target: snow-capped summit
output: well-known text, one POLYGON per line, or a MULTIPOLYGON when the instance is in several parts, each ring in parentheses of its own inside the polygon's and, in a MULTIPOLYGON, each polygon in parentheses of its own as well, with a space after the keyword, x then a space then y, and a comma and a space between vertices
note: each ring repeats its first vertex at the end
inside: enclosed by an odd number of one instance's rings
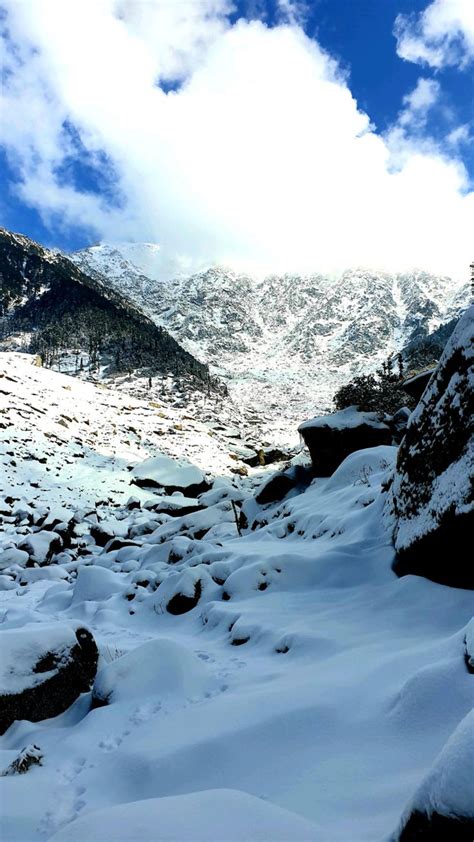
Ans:
POLYGON ((70 255, 72 259, 89 270, 95 270, 100 274, 105 274, 111 279, 127 284, 130 278, 138 275, 149 281, 165 282, 171 278, 187 276, 195 270, 196 264, 191 264, 189 258, 177 255, 169 256, 162 250, 159 244, 153 243, 117 242, 119 243, 99 243, 88 248, 70 255))

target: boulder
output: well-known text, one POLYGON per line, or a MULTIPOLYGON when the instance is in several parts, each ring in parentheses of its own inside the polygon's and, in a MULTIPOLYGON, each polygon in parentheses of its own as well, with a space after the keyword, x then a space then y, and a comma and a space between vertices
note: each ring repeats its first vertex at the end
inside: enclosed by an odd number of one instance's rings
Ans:
POLYGON ((165 455, 161 455, 147 459, 135 467, 132 472, 132 482, 141 487, 155 487, 164 489, 166 494, 170 495, 178 491, 189 497, 195 497, 209 489, 210 485, 206 480, 204 474, 199 468, 184 460, 175 460, 165 455))
POLYGON ((92 684, 97 670, 98 650, 91 633, 85 628, 76 629, 59 624, 52 626, 35 624, 22 628, 9 629, 2 633, 2 656, 0 668, 0 735, 16 720, 27 720, 35 722, 54 717, 65 711, 81 693, 88 691, 92 684))
POLYGON ((298 430, 309 450, 314 470, 315 476, 330 476, 348 455, 358 450, 390 444, 392 440, 392 433, 388 424, 383 421, 382 416, 374 412, 363 412, 358 410, 357 406, 352 406, 335 413, 311 419, 301 424, 298 430))
POLYGON ((402 407, 394 413, 388 422, 390 427, 391 427, 393 439, 396 444, 400 443, 405 433, 408 422, 411 412, 407 407, 402 407))
POLYGON ((293 450, 284 451, 279 448, 270 446, 264 446, 255 451, 253 448, 249 454, 244 454, 244 449, 241 449, 240 460, 250 467, 255 467, 268 465, 277 462, 286 461, 295 455, 293 450))
POLYGON ((474 589, 474 567, 470 548, 474 531, 474 307, 470 307, 460 320, 447 345, 436 370, 420 402, 410 417, 405 437, 400 447, 395 474, 388 505, 395 518, 394 542, 397 553, 394 569, 398 575, 417 574, 448 585, 474 589))
POLYGON ((124 539, 127 537, 129 525, 127 520, 120 521, 117 519, 112 517, 97 524, 92 524, 90 528, 90 535, 98 546, 104 547, 114 538, 120 538, 124 539))
POLYGON ((435 370, 435 367, 430 367, 407 379, 401 384, 404 391, 416 400, 420 399, 432 376, 435 370))
POLYGON ((391 842, 434 842, 434 840, 449 840, 453 842, 472 842, 474 835, 474 709, 460 723, 438 756, 405 812, 398 830, 391 838, 391 842))
POLYGON ((186 594, 180 593, 175 594, 168 603, 166 607, 167 612, 173 615, 178 616, 191 611, 198 603, 200 599, 202 591, 202 586, 199 580, 194 584, 194 591, 191 596, 186 594))
POLYGON ((161 496, 154 505, 150 506, 151 510, 157 513, 164 514, 174 517, 179 517, 191 514, 202 510, 206 507, 200 504, 198 498, 187 497, 180 495, 172 496, 161 496))
POLYGON ((256 497, 256 502, 261 505, 278 502, 284 499, 288 493, 294 489, 307 487, 313 478, 313 471, 309 468, 301 465, 297 465, 284 472, 278 472, 272 475, 268 481, 260 488, 256 497))
POLYGON ((213 687, 214 680, 206 664, 183 645, 166 638, 156 638, 142 644, 107 664, 98 673, 93 687, 92 708, 137 700, 142 704, 145 699, 151 697, 154 701, 172 696, 174 704, 179 699, 185 699, 191 696, 203 695, 213 687))
POLYGON ((18 543, 18 549, 28 553, 29 558, 27 563, 32 564, 37 563, 41 565, 50 563, 54 554, 60 551, 63 545, 60 535, 53 531, 44 530, 28 535, 18 543))

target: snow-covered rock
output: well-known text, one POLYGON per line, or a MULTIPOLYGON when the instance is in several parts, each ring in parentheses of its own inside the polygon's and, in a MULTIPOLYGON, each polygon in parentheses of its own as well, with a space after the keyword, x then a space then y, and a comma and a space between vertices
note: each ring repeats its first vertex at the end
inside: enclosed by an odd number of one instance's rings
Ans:
POLYGON ((165 638, 157 638, 143 644, 108 664, 98 672, 93 689, 93 706, 118 703, 135 699, 142 702, 151 697, 155 703, 170 696, 174 701, 201 697, 212 688, 213 682, 207 666, 184 646, 165 638))
POLYGON ((178 491, 189 497, 194 497, 210 488, 209 484, 206 480, 204 473, 198 468, 185 460, 175 460, 163 454, 145 460, 135 467, 132 472, 133 483, 143 487, 154 487, 163 488, 169 496, 178 491))
POLYGON ((96 673, 98 654, 95 642, 90 632, 84 628, 76 628, 59 623, 52 626, 34 625, 2 632, 2 656, 0 666, 0 734, 4 732, 14 721, 26 719, 35 722, 56 716, 68 708, 82 692, 89 690, 96 673))
POLYGON ((401 830, 393 837, 392 842, 430 842, 430 840, 449 840, 449 842, 469 842, 474 836, 474 708, 460 723, 436 759, 430 771, 422 783, 404 814, 401 823, 401 830))
POLYGON ((310 419, 299 426, 298 431, 303 438, 310 453, 314 471, 317 476, 330 476, 350 453, 373 446, 388 445, 392 440, 392 434, 390 428, 377 413, 359 411, 355 405, 331 414, 310 419))
POLYGON ((419 403, 410 418, 405 437, 401 445, 393 484, 391 502, 396 519, 395 540, 397 555, 395 570, 400 575, 411 573, 422 575, 443 583, 463 587, 474 587, 474 569, 470 549, 474 532, 474 305, 461 318, 419 403))
POLYGON ((48 564, 55 553, 59 552, 62 546, 62 541, 60 535, 54 532, 45 530, 34 533, 27 536, 18 543, 18 549, 27 552, 30 563, 48 564))

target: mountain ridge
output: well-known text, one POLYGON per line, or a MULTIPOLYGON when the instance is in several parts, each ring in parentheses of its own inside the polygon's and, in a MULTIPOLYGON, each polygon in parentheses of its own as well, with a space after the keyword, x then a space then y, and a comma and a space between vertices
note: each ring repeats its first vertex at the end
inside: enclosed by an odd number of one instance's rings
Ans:
POLYGON ((182 348, 170 334, 143 312, 138 303, 96 275, 92 277, 76 264, 60 253, 51 251, 23 235, 0 229, 0 311, 2 334, 4 341, 17 332, 31 342, 28 349, 39 354, 49 364, 72 351, 82 366, 98 369, 105 367, 113 371, 127 371, 138 366, 150 369, 149 373, 189 375, 211 388, 209 368, 182 348))
MULTIPOLYGON (((116 246, 103 245, 71 254, 72 260, 103 277, 118 290, 124 290, 159 324, 163 325, 189 351, 207 362, 213 371, 226 379, 231 392, 239 402, 251 404, 258 389, 258 400, 266 409, 275 410, 293 403, 293 417, 329 409, 335 389, 356 375, 375 370, 390 355, 404 352, 409 366, 411 355, 442 327, 456 320, 469 301, 469 285, 419 270, 409 273, 375 272, 363 269, 347 270, 337 279, 317 273, 302 275, 289 273, 258 278, 224 267, 214 266, 200 272, 163 281, 147 277, 140 266, 139 244, 133 244, 135 264, 116 246)), ((438 346, 428 344, 434 354, 438 346)))

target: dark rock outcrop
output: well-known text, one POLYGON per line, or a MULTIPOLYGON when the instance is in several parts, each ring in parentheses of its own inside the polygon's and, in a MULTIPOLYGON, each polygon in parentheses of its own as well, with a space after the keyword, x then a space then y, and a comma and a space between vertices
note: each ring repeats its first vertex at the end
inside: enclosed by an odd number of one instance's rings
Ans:
POLYGON ((474 531, 474 307, 471 307, 460 320, 446 347, 435 373, 411 417, 400 449, 389 504, 395 517, 395 544, 397 556, 394 568, 398 575, 412 574, 421 575, 441 583, 459 587, 474 588, 474 567, 470 548, 474 531))
POLYGON ((50 638, 49 629, 29 629, 23 630, 15 630, 15 645, 18 651, 10 646, 4 667, 7 672, 15 671, 15 663, 20 666, 21 672, 12 685, 4 687, 0 700, 0 734, 4 733, 15 720, 27 720, 35 722, 54 717, 65 711, 77 698, 80 694, 89 690, 92 685, 97 670, 98 654, 97 646, 91 633, 86 628, 79 628, 74 632, 69 628, 64 629, 63 634, 56 632, 54 636, 54 649, 50 648, 50 638), (36 653, 36 658, 29 663, 29 653, 36 653))
POLYGON ((392 433, 389 427, 376 412, 360 412, 357 407, 353 406, 335 413, 305 421, 298 429, 310 453, 315 476, 330 476, 349 454, 355 451, 381 445, 392 444, 392 433))

